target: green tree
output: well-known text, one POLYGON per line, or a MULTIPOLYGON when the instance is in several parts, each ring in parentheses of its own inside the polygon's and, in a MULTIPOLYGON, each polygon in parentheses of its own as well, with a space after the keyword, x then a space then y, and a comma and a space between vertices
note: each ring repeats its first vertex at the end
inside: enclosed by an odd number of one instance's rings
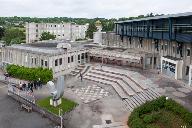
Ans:
POLYGON ((4 35, 5 29, 1 26, 0 27, 0 40, 4 35))
POLYGON ((93 39, 93 32, 96 32, 97 30, 97 29, 94 22, 91 22, 89 25, 89 26, 86 32, 86 37, 92 39, 93 39))
POLYGON ((5 41, 6 45, 17 44, 23 43, 25 39, 25 35, 23 31, 17 28, 7 28, 5 31, 3 39, 5 41))
POLYGON ((51 39, 53 40, 57 37, 49 32, 43 32, 41 35, 40 40, 50 40, 51 39))

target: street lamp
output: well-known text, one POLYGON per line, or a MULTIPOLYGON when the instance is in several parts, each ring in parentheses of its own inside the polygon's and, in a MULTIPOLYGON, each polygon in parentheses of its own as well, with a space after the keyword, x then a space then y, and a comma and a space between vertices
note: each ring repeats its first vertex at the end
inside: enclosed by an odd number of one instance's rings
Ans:
POLYGON ((63 121, 62 112, 63 110, 59 108, 59 115, 61 120, 59 121, 61 122, 60 125, 61 125, 60 128, 63 128, 63 121))

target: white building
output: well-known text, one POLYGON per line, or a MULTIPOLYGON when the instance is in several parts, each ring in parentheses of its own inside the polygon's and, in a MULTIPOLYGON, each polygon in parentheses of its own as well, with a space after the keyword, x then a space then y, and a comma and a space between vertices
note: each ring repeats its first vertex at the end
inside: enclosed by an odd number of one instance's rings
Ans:
POLYGON ((84 25, 78 25, 70 23, 37 23, 26 23, 26 43, 31 43, 39 41, 40 38, 42 33, 45 32, 50 32, 50 33, 55 35, 56 36, 56 40, 71 40, 75 41, 77 39, 84 39, 85 37, 88 26, 88 24, 84 25))
POLYGON ((73 42, 75 43, 69 43, 68 41, 62 42, 64 41, 60 42, 47 41, 46 43, 41 42, 41 43, 21 44, 16 44, 11 46, 3 47, 2 50, 2 62, 4 67, 8 64, 13 64, 32 68, 33 67, 39 67, 48 68, 53 70, 53 76, 55 77, 66 74, 70 72, 75 69, 78 65, 85 63, 88 61, 88 52, 89 48, 85 47, 85 45, 84 44, 73 42))

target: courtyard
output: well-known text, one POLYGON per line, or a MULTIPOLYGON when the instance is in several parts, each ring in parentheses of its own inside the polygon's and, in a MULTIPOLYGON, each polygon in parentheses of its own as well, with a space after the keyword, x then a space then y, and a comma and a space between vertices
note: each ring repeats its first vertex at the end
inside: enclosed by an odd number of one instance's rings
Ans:
MULTIPOLYGON (((125 128, 127 128, 127 123, 128 117, 133 109, 143 103, 149 100, 153 100, 162 95, 169 96, 167 97, 172 98, 184 106, 192 112, 192 102, 190 98, 192 94, 192 89, 186 84, 184 82, 175 80, 164 75, 160 74, 153 70, 144 70, 136 68, 132 68, 122 67, 117 66, 103 65, 102 67, 98 64, 89 64, 92 68, 85 72, 82 81, 76 76, 69 75, 65 77, 65 88, 63 97, 73 101, 77 103, 78 105, 73 111, 66 115, 64 120, 64 124, 66 128, 99 128, 102 126, 125 128), (134 86, 134 88, 129 88, 129 92, 125 92, 124 91, 125 95, 119 95, 118 92, 121 92, 115 81, 117 81, 118 85, 123 87, 125 80, 134 86), (126 72, 129 77, 136 82, 135 84, 127 79, 123 77, 123 79, 116 73, 120 70, 122 74, 126 72), (113 71, 112 75, 107 74, 107 70, 113 71), (95 81, 91 80, 92 75, 95 81), (134 95, 132 95, 131 90, 133 90, 134 95), (127 97, 127 99, 123 99, 122 97, 127 97), (103 72, 106 75, 102 75, 103 72), (142 86, 138 85, 142 84, 142 86), (136 84, 138 87, 137 89, 136 84)), ((7 91, 6 84, 2 83, 1 84, 0 92, 1 96, 1 118, 0 120, 3 127, 15 128, 20 127, 28 127, 30 128, 30 124, 34 124, 31 127, 43 128, 52 127, 56 126, 56 125, 36 112, 28 113, 25 111, 20 111, 19 108, 20 107, 18 103, 9 97, 7 95, 7 91), (19 118, 14 118, 14 121, 9 120, 16 116, 19 118)), ((44 85, 43 88, 39 90, 35 90, 34 93, 36 99, 42 99, 48 97, 49 95, 48 89, 44 85)))

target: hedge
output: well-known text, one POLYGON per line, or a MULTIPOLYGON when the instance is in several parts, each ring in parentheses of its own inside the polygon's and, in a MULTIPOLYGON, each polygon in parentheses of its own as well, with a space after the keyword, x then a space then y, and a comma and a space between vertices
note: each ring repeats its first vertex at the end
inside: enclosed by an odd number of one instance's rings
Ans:
POLYGON ((192 126, 192 113, 190 112, 185 108, 184 107, 173 100, 172 99, 166 100, 166 97, 164 96, 161 97, 155 100, 148 102, 147 102, 139 107, 135 109, 134 110, 131 114, 128 121, 128 126, 129 124, 130 128, 143 128, 154 127, 152 126, 146 126, 145 123, 149 123, 154 121, 156 117, 148 115, 145 115, 156 111, 157 111, 161 109, 165 109, 172 112, 177 115, 181 117, 185 122, 188 126, 192 126))
POLYGON ((52 70, 45 68, 40 68, 42 67, 36 68, 28 68, 23 66, 13 65, 8 65, 6 68, 8 74, 12 77, 24 80, 32 81, 37 80, 40 78, 40 79, 44 84, 53 79, 53 74, 52 70))

